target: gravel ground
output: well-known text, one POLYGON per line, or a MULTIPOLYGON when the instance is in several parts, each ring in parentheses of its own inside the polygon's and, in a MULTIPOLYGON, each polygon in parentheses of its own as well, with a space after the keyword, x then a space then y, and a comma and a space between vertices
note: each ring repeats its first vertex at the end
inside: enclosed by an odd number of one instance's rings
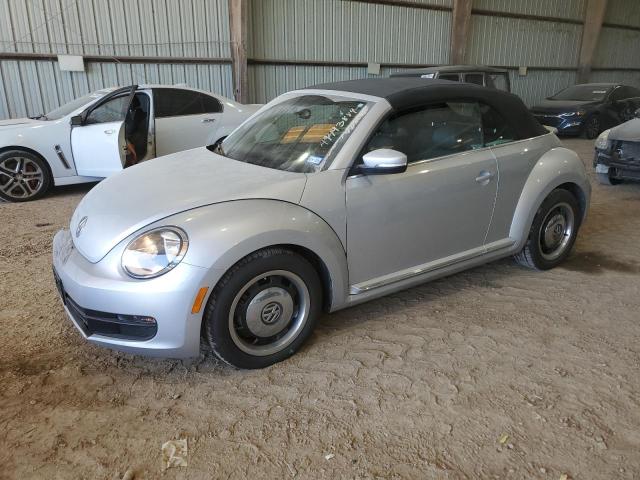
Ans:
MULTIPOLYGON (((605 188, 594 183, 591 211, 571 258, 563 267, 547 272, 529 272, 507 259, 324 317, 310 342, 292 359, 261 371, 237 371, 224 367, 208 355, 192 361, 156 360, 113 352, 85 343, 67 319, 57 297, 50 270, 51 240, 55 231, 66 226, 71 213, 89 187, 60 188, 47 198, 30 204, 0 204, 0 336, 0 478, 31 479, 119 479, 126 475, 147 479, 256 478, 440 478, 603 479, 640 477, 640 277, 640 183, 605 188), (161 445, 169 439, 188 440, 188 466, 161 471, 161 445)), ((591 172, 592 141, 568 140, 566 145, 579 151, 591 172)))

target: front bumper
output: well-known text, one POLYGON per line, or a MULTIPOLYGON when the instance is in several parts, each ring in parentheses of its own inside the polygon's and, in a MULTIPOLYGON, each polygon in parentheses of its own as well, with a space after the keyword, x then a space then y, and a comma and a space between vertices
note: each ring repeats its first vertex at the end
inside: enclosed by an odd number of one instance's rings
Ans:
POLYGON ((601 150, 596 148, 595 151, 593 164, 594 168, 599 169, 601 173, 608 173, 612 179, 629 180, 640 180, 640 144, 637 142, 631 142, 627 143, 613 140, 613 147, 609 150, 601 150))
POLYGON ((67 315, 86 340, 98 345, 137 354, 174 358, 194 357, 200 354, 200 337, 201 313, 192 314, 191 309, 196 295, 205 280, 207 270, 183 262, 166 274, 149 280, 136 280, 125 275, 120 268, 120 251, 112 251, 102 260, 94 264, 85 259, 73 246, 69 230, 61 230, 55 235, 53 243, 53 263, 54 275, 67 315))
POLYGON ((581 135, 585 117, 580 116, 564 117, 557 115, 549 114, 533 113, 534 117, 543 125, 553 127, 557 129, 557 133, 561 135, 581 135))

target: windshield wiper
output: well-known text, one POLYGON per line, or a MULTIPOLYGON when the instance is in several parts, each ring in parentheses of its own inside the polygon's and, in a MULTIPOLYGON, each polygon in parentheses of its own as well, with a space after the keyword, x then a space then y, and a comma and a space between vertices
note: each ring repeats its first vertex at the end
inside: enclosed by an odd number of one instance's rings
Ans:
POLYGON ((48 119, 45 114, 38 114, 38 115, 30 117, 28 117, 28 118, 36 120, 40 120, 40 119, 44 120, 48 120, 48 119))

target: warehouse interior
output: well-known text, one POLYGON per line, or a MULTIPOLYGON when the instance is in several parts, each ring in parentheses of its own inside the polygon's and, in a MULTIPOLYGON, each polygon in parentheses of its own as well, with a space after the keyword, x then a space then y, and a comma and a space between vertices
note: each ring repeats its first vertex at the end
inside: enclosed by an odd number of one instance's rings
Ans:
MULTIPOLYGON (((65 228, 78 238, 84 225, 75 224, 84 199, 129 174, 128 169, 101 183, 96 169, 54 179, 33 201, 0 201, 0 322, 3 326, 0 354, 0 479, 375 478, 635 479, 640 475, 640 322, 640 181, 640 166, 628 177, 602 177, 597 149, 615 127, 568 136, 547 124, 561 147, 576 152, 591 190, 590 208, 571 252, 559 267, 544 271, 527 270, 508 257, 342 309, 321 314, 314 332, 294 356, 263 369, 235 369, 203 341, 199 356, 190 359, 158 358, 112 350, 92 343, 74 327, 52 263, 54 235, 65 228)), ((225 138, 255 112, 287 92, 330 82, 382 78, 416 69, 449 65, 479 65, 508 71, 511 91, 532 111, 556 93, 579 83, 640 88, 640 3, 636 0, 87 0, 0 0, 0 156, 12 150, 1 129, 32 121, 93 93, 119 87, 131 98, 145 98, 144 85, 198 90, 230 114, 198 120, 198 128, 221 128, 217 133, 187 140, 183 130, 170 138, 181 145, 162 152, 159 138, 153 146, 159 157, 201 146, 221 154, 225 138)), ((189 196, 170 173, 160 179, 158 204, 189 196)), ((68 167, 74 155, 60 140, 49 153, 68 167)), ((120 189, 111 198, 123 210, 143 208, 120 189)), ((208 290, 200 289, 191 313, 206 309, 208 290)), ((101 144, 91 141, 84 147, 88 156, 100 156, 101 144)), ((266 190, 255 182, 248 198, 260 199, 266 190)), ((640 108, 618 122, 640 122, 640 108)), ((640 127, 634 137, 624 139, 640 147, 640 127)), ((194 178, 199 173, 185 162, 184 170, 194 178)), ((69 140, 73 129, 56 134, 69 140)), ((85 120, 73 115, 64 125, 85 120)))
POLYGON ((367 77, 369 63, 380 77, 404 69, 445 64, 479 64, 509 68, 513 90, 528 106, 574 83, 618 81, 639 87, 640 58, 632 53, 640 48, 640 10, 632 0, 609 0, 604 9, 600 2, 543 0, 539 2, 484 0, 461 2, 459 11, 454 12, 452 0, 365 1, 265 0, 247 2, 234 38, 230 26, 230 8, 228 0, 197 1, 69 2, 42 1, 4 1, 1 6, 1 60, 0 118, 16 118, 44 113, 81 95, 105 87, 138 83, 186 84, 234 98, 231 45, 240 45, 239 68, 246 68, 246 84, 241 103, 265 103, 281 93, 317 83, 367 77), (58 54, 83 55, 85 72, 62 72, 57 67, 58 54), (463 15, 457 45, 451 44, 455 15, 463 15), (465 18, 462 5, 470 10, 465 18))

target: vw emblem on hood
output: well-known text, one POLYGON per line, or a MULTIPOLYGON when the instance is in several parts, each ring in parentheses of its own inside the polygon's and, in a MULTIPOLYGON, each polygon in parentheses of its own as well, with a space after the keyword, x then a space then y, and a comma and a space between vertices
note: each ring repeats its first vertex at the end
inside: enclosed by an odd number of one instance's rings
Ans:
POLYGON ((87 222, 88 218, 87 216, 84 216, 79 222, 77 226, 75 234, 77 238, 78 237, 79 237, 81 233, 87 222))

